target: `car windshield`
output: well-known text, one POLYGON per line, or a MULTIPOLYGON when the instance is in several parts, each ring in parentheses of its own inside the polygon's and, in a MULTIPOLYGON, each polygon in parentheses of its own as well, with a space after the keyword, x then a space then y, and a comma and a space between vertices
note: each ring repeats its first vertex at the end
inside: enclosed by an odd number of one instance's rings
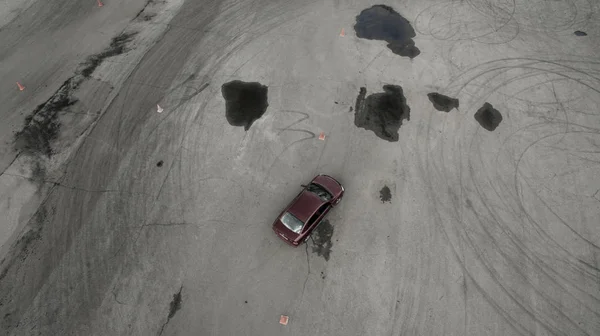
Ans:
POLYGON ((330 193, 320 186, 314 183, 310 183, 307 187, 307 190, 315 194, 322 200, 325 202, 327 202, 331 200, 333 196, 330 193))
POLYGON ((304 223, 289 212, 287 212, 282 216, 281 221, 286 227, 295 233, 299 234, 301 230, 304 225, 304 223))

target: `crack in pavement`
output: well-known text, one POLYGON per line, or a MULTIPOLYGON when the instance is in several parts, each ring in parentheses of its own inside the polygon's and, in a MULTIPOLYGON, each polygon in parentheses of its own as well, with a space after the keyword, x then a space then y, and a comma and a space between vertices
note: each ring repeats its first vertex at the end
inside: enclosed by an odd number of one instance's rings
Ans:
POLYGON ((310 272, 310 266, 308 250, 308 243, 305 243, 306 249, 305 248, 306 253, 307 267, 307 272, 306 277, 304 282, 302 291, 301 298, 302 299, 304 294, 307 282, 309 278, 310 272))

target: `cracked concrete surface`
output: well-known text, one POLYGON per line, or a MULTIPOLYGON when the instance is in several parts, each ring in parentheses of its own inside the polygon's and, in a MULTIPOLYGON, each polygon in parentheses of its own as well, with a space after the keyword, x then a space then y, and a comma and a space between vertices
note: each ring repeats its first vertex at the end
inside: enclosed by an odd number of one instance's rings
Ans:
POLYGON ((2 105, 0 176, 0 334, 18 335, 306 335, 400 335, 600 335, 600 227, 600 156, 600 126, 599 5, 588 1, 394 1, 386 2, 414 26, 420 54, 412 59, 395 55, 382 43, 358 38, 352 30, 357 14, 374 4, 367 1, 180 0, 111 2, 59 0, 49 2, 8 0, 0 4, 0 101, 2 105), (328 260, 307 247, 289 248, 273 234, 269 226, 281 209, 316 172, 335 176, 346 186, 345 198, 327 217, 333 228, 328 260), (58 112, 59 132, 50 141, 52 151, 34 155, 14 147, 13 133, 22 130, 28 116, 85 66, 93 55, 105 55, 113 37, 134 33, 122 53, 109 53, 70 94, 77 102, 58 112), (376 93, 385 85, 401 85, 412 115, 399 129, 397 142, 382 141, 371 131, 355 127, 353 108, 363 92, 376 93), (247 132, 227 122, 221 85, 236 80, 268 86, 268 109, 247 132), (484 130, 473 115, 487 101, 504 117, 494 132, 484 130), (460 100, 460 110, 439 114, 426 95, 434 92, 460 100), (381 203, 380 190, 385 184, 393 193, 389 202, 381 203), (173 314, 174 293, 180 293, 181 307, 173 314), (282 313, 291 319, 285 328, 276 322, 282 313))

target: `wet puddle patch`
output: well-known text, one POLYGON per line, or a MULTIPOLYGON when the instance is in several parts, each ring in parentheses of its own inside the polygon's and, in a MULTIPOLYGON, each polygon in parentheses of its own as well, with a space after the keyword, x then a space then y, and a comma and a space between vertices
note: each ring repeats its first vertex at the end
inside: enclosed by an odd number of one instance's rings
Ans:
POLYGON ((331 239, 333 235, 334 228, 329 221, 325 219, 321 222, 313 232, 311 236, 312 243, 312 252, 317 254, 318 256, 322 256, 327 262, 330 257, 332 245, 331 239))
POLYGON ((480 124, 480 126, 489 131, 494 131, 499 125, 503 119, 501 113, 490 104, 486 102, 474 115, 475 120, 480 124))
POLYGON ((449 112, 454 108, 458 109, 459 105, 459 100, 454 98, 449 97, 438 93, 428 93, 427 95, 430 101, 433 105, 436 110, 445 112, 449 112))
POLYGON ((239 80, 235 80, 222 85, 221 90, 226 103, 226 119, 231 126, 237 126, 244 127, 244 131, 248 131, 253 123, 257 120, 261 118, 266 111, 268 106, 268 87, 257 82, 244 82, 239 80))
POLYGON ((582 31, 581 31, 578 30, 573 33, 577 36, 587 36, 588 34, 582 31))
POLYGON ((416 35, 415 31, 410 22, 389 6, 383 5, 375 5, 362 11, 356 18, 356 24, 353 26, 357 37, 372 40, 379 40, 387 42, 387 47, 395 54, 405 57, 413 58, 419 55, 420 51, 415 45, 413 39, 416 35))
POLYGON ((406 103, 406 99, 403 93, 403 89, 397 85, 383 85, 383 92, 377 93, 366 96, 366 88, 362 87, 356 100, 355 113, 355 126, 372 131, 380 138, 392 142, 396 142, 399 138, 398 132, 404 120, 410 120, 410 108, 406 103))

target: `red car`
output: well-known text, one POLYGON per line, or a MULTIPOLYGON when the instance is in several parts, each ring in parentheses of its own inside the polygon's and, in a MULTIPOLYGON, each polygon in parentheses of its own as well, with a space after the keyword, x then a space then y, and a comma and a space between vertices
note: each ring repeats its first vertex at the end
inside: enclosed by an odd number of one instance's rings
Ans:
POLYGON ((330 176, 321 174, 317 176, 307 185, 302 185, 303 189, 278 217, 273 225, 273 229, 276 234, 287 243, 295 247, 304 243, 330 210, 340 202, 344 193, 344 187, 336 180, 330 176))

